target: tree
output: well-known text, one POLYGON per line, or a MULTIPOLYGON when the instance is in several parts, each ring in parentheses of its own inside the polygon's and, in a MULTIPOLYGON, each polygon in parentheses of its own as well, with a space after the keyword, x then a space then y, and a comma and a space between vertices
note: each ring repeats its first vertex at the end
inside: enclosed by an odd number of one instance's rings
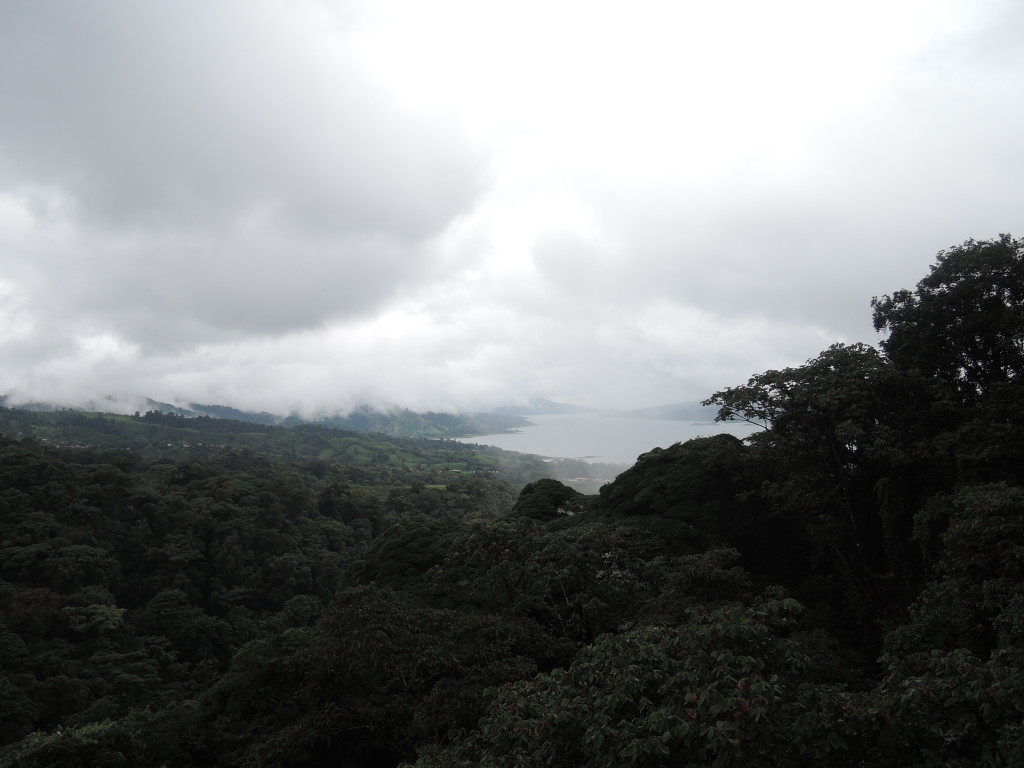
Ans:
POLYGON ((938 254, 929 274, 918 283, 915 291, 903 290, 872 300, 874 328, 889 334, 880 345, 890 360, 900 366, 952 382, 967 399, 986 394, 996 385, 1017 380, 1024 371, 1024 240, 1004 234, 995 239, 980 241, 970 240, 938 254))
POLYGON ((1003 483, 959 487, 954 494, 936 496, 916 518, 916 539, 936 558, 932 566, 933 580, 927 583, 910 610, 910 621, 887 634, 882 661, 884 675, 873 697, 873 705, 886 715, 887 727, 881 730, 879 745, 896 765, 979 766, 1006 768, 1024 764, 1024 594, 1024 488, 1003 483))
POLYGON ((556 480, 550 479, 541 479, 527 485, 522 489, 513 509, 513 513, 538 520, 550 520, 560 516, 576 514, 584 510, 583 501, 585 497, 577 491, 556 480))
POLYGON ((872 301, 875 329, 889 332, 881 346, 889 360, 902 370, 918 372, 929 379, 935 404, 941 404, 944 421, 940 430, 949 433, 936 441, 939 453, 945 453, 944 469, 952 481, 972 484, 994 482, 1005 479, 1024 483, 1024 390, 1020 385, 1024 366, 1024 240, 1001 234, 996 240, 971 241, 939 253, 929 275, 920 281, 914 291, 904 290, 872 301))
POLYGON ((533 624, 521 620, 431 608, 404 594, 373 587, 359 587, 340 591, 320 621, 313 627, 287 630, 281 634, 247 644, 235 655, 230 670, 170 727, 192 760, 179 760, 174 764, 212 764, 258 768, 323 765, 387 766, 412 757, 416 743, 439 741, 453 728, 467 728, 484 714, 485 689, 535 675, 539 659, 546 662, 551 644, 533 624))
POLYGON ((861 749, 848 741, 858 736, 856 724, 845 715, 853 697, 820 678, 808 647, 791 632, 802 606, 793 599, 769 599, 750 607, 731 605, 714 610, 696 609, 679 628, 642 627, 617 635, 605 635, 581 651, 571 666, 501 688, 477 729, 460 735, 447 746, 422 749, 417 768, 452 766, 503 768, 547 765, 655 768, 688 765, 698 766, 860 765, 861 749))
POLYGON ((453 518, 437 518, 424 515, 409 514, 388 528, 349 566, 348 575, 354 582, 366 585, 373 584, 417 594, 427 594, 426 574, 431 568, 442 563, 454 540, 468 530, 465 524, 453 518))
POLYGON ((766 479, 759 492, 772 504, 772 514, 805 531, 825 560, 871 610, 901 602, 915 579, 914 553, 907 545, 918 494, 914 472, 924 453, 931 398, 925 381, 894 366, 868 344, 834 345, 803 366, 769 371, 752 377, 746 385, 717 392, 703 404, 720 406, 719 419, 759 423, 766 429, 750 438, 766 479))
MULTIPOLYGON (((554 530, 528 516, 518 515, 472 528, 452 544, 443 563, 430 573, 438 594, 456 604, 529 618, 560 640, 583 644, 620 623, 651 589, 641 578, 646 562, 627 551, 629 533, 580 515, 564 518, 571 524, 554 530)), ((547 524, 556 527, 562 520, 557 518, 547 524)))
POLYGON ((606 511, 630 517, 653 515, 685 522, 691 529, 688 545, 700 551, 713 542, 712 533, 721 535, 736 522, 735 516, 740 503, 737 496, 750 489, 748 484, 749 449, 733 435, 722 434, 711 437, 693 439, 664 448, 656 448, 640 456, 634 466, 600 489, 600 506, 606 511))

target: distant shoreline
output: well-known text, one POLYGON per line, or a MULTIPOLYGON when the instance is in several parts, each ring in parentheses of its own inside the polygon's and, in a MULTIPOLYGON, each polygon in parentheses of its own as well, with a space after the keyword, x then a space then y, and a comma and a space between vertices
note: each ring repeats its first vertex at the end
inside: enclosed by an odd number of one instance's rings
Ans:
POLYGON ((754 431, 750 425, 739 422, 725 422, 661 419, 592 412, 588 413, 537 415, 531 417, 532 424, 527 427, 507 432, 456 438, 461 441, 494 446, 503 450, 542 456, 631 466, 639 456, 655 448, 666 448, 675 443, 722 433, 732 434, 742 439, 754 431))

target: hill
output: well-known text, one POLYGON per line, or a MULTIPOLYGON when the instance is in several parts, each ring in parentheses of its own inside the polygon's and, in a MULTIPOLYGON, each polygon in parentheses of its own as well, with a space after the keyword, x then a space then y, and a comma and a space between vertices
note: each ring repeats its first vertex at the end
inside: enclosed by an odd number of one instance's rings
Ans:
MULTIPOLYGON (((186 417, 208 417, 238 421, 267 426, 284 426, 313 425, 367 433, 378 433, 396 437, 464 437, 505 432, 529 424, 523 417, 509 413, 449 414, 431 412, 419 413, 399 408, 383 410, 362 406, 345 415, 326 415, 316 418, 305 418, 295 415, 284 416, 267 412, 246 411, 223 405, 208 405, 192 403, 185 407, 145 399, 144 411, 171 414, 186 417)), ((110 401, 107 408, 67 408, 48 403, 38 402, 15 405, 18 410, 40 412, 60 411, 87 412, 117 412, 116 403, 110 401)), ((0 395, 0 406, 8 406, 9 397, 0 395)))
POLYGON ((591 413, 599 410, 583 406, 557 402, 541 398, 531 400, 528 404, 519 406, 506 406, 495 409, 495 413, 506 416, 515 417, 522 417, 542 415, 557 415, 577 413, 591 413))

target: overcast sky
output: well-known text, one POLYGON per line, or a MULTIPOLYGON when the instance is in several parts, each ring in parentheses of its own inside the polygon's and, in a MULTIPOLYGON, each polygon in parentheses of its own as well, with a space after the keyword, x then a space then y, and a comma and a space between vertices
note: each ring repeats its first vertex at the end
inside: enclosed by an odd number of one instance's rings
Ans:
POLYGON ((763 370, 802 363, 835 341, 875 343, 870 298, 915 285, 941 250, 966 240, 1024 233, 1024 8, 1018 0, 563 1, 90 0, 0 0, 0 394, 73 404, 104 396, 210 403, 277 412, 332 413, 366 402, 438 410, 473 411, 538 396, 599 407, 635 407, 699 399, 763 370))

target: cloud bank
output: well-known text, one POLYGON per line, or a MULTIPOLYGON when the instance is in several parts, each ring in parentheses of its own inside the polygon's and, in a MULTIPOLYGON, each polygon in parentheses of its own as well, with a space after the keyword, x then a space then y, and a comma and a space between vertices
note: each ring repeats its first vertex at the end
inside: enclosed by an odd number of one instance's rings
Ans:
POLYGON ((0 9, 0 391, 17 398, 77 403, 104 396, 221 403, 280 412, 333 413, 367 402, 437 410, 477 410, 539 396, 610 407, 633 407, 701 398, 769 367, 799 364, 834 341, 872 341, 869 298, 915 284, 942 247, 1021 230, 1024 109, 1016 95, 1024 78, 1024 47, 1016 37, 1024 12, 1012 2, 783 3, 547 3, 238 1, 63 4, 44 0, 0 9))

